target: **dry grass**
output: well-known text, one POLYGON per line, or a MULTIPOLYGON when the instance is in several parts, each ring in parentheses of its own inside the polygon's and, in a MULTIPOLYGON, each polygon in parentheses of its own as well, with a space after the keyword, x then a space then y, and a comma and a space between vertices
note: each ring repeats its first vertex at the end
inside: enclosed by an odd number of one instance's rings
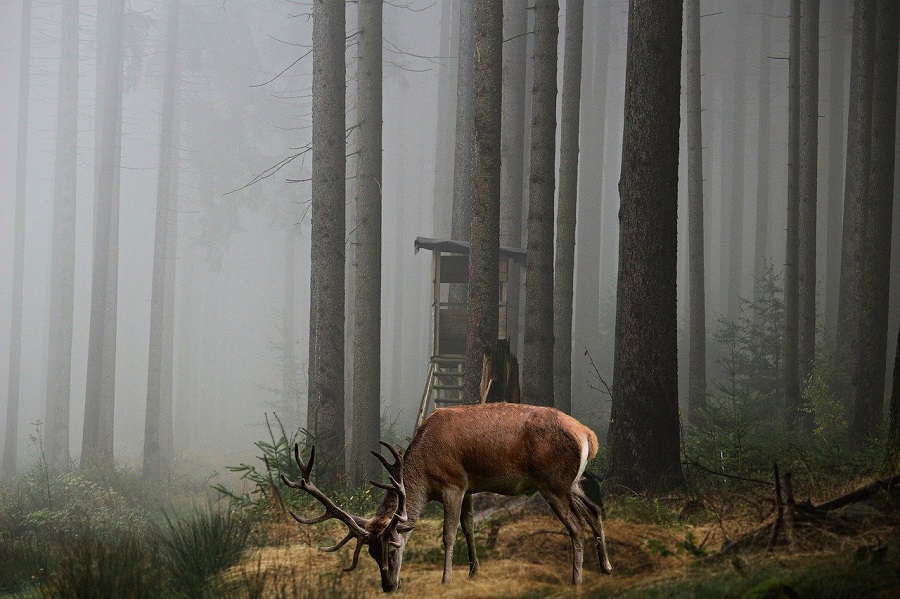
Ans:
MULTIPOLYGON (((707 558, 725 543, 758 527, 767 518, 762 496, 759 505, 745 499, 738 501, 720 499, 720 505, 706 504, 701 513, 686 520, 678 519, 686 501, 674 500, 663 509, 672 517, 663 523, 647 523, 615 506, 605 526, 614 574, 601 576, 592 544, 586 539, 583 586, 571 588, 571 545, 560 522, 547 510, 520 503, 476 516, 476 540, 481 568, 477 577, 469 580, 464 546, 458 542, 452 583, 441 585, 442 564, 441 523, 440 519, 421 519, 408 543, 397 597, 421 598, 618 596, 624 593, 657 593, 662 589, 692 584, 699 572, 708 571, 711 577, 741 578, 743 570, 791 569, 796 564, 812 564, 852 553, 858 547, 880 543, 896 534, 896 527, 879 528, 842 538, 821 537, 815 542, 798 547, 797 553, 751 554, 734 561, 707 558)), ((363 552, 356 572, 341 573, 339 569, 349 564, 353 543, 337 554, 323 554, 315 548, 342 537, 342 526, 334 523, 300 528, 288 519, 271 527, 267 536, 272 545, 255 552, 225 575, 233 582, 245 578, 260 580, 260 592, 237 593, 243 597, 383 597, 377 565, 363 552)))

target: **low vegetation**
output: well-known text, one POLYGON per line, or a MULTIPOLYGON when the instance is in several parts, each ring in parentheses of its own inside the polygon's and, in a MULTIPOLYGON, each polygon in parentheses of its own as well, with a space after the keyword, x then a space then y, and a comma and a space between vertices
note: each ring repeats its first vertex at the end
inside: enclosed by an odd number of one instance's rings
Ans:
MULTIPOLYGON (((823 346, 807 392, 814 428, 807 436, 788 434, 777 419, 779 338, 764 329, 782 316, 776 279, 770 272, 761 301, 746 305, 741 321, 720 327, 719 383, 711 387, 700 424, 684 430, 683 460, 688 487, 674 496, 606 496, 606 533, 614 574, 602 576, 594 553, 586 551, 584 582, 576 594, 586 597, 885 597, 900 595, 900 488, 892 481, 854 497, 847 494, 880 476, 882 446, 877 441, 849 444, 839 399, 842 379, 823 346)), ((147 485, 127 467, 50 469, 41 456, 39 427, 34 437, 36 459, 17 480, 0 483, 0 597, 102 597, 349 598, 382 596, 376 564, 364 555, 356 572, 342 573, 351 549, 322 554, 316 547, 333 544, 346 533, 337 521, 297 527, 287 510, 309 517, 322 511, 312 499, 281 484, 278 475, 299 476, 290 451, 293 444, 309 441, 302 433, 290 434, 277 418, 270 419, 267 439, 257 443, 257 460, 230 468, 233 480, 214 485, 175 476, 163 487, 147 485)), ((476 501, 475 534, 481 564, 478 578, 467 580, 468 558, 461 534, 454 552, 455 579, 442 587, 441 510, 433 503, 421 517, 406 549, 399 597, 538 597, 571 595, 571 542, 543 500, 482 495, 476 501)), ((353 513, 372 514, 382 492, 369 488, 334 490, 334 501, 353 513)), ((588 468, 599 477, 604 470, 603 452, 588 468)), ((402 445, 394 427, 388 427, 392 440, 402 445)))

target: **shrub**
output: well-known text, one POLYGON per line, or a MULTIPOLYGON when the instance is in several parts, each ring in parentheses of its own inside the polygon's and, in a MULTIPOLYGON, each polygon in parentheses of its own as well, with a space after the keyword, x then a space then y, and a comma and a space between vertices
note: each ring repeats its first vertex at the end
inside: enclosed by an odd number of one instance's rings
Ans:
POLYGON ((238 562, 249 543, 252 522, 237 512, 208 508, 195 510, 189 517, 177 521, 166 515, 165 529, 159 536, 164 552, 164 557, 173 590, 186 597, 200 597, 208 590, 212 577, 238 562))

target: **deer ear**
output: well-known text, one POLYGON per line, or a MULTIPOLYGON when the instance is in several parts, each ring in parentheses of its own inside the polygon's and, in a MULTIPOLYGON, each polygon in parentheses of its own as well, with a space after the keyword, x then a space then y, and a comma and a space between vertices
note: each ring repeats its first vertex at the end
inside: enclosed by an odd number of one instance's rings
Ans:
POLYGON ((415 527, 414 525, 399 523, 396 528, 396 531, 399 533, 404 534, 413 530, 415 527))

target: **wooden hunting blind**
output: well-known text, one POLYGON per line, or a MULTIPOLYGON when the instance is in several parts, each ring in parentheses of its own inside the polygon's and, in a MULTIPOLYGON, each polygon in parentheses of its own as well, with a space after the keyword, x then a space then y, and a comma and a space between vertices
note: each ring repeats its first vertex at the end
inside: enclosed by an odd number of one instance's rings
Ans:
MULTIPOLYGON (((467 289, 469 266, 469 242, 418 237, 415 241, 415 252, 424 249, 432 251, 433 296, 432 301, 433 327, 432 337, 433 344, 428 375, 417 424, 423 420, 429 408, 462 403, 463 366, 467 334, 467 289)), ((507 302, 510 267, 526 265, 526 249, 501 247, 498 269, 499 305, 498 337, 504 340, 507 336, 507 302)))

